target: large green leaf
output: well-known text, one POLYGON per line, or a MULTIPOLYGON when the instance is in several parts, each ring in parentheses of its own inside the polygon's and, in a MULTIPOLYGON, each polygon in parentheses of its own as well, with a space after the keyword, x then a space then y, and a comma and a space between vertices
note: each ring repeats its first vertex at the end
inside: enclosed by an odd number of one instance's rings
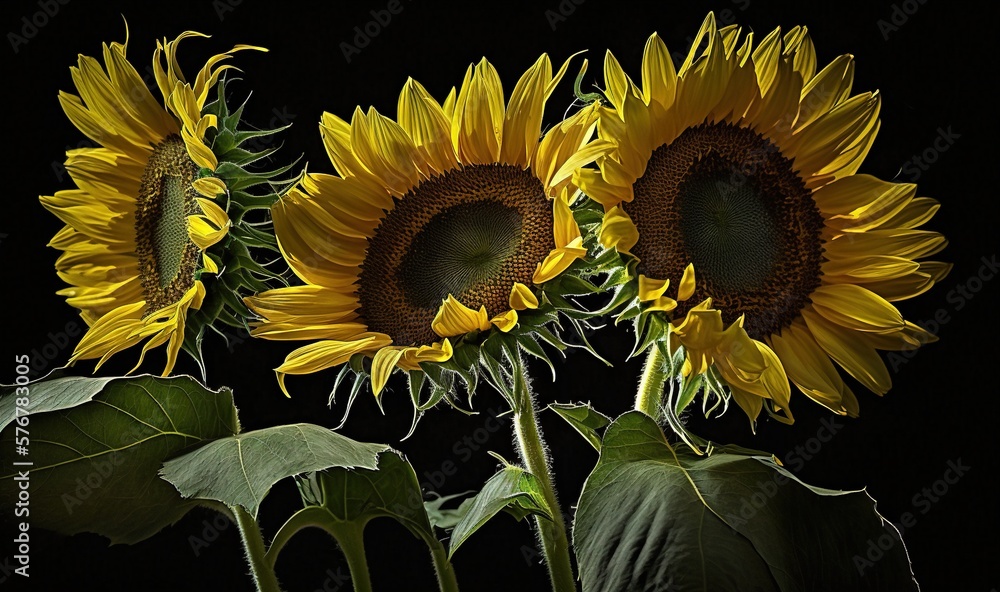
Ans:
POLYGON ((5 411, 0 420, 5 427, 0 439, 0 497, 13 503, 23 482, 18 472, 28 470, 31 524, 66 534, 93 532, 109 537, 113 543, 132 543, 143 540, 181 518, 197 502, 182 499, 174 488, 157 476, 164 460, 208 440, 231 435, 239 430, 231 390, 210 391, 190 377, 160 378, 145 376, 126 378, 87 378, 59 376, 28 385, 31 412, 27 426, 9 425, 12 413, 11 400, 21 395, 12 387, 3 387, 0 406, 5 411), (15 438, 24 436, 17 428, 29 431, 28 456, 15 457, 15 438), (32 462, 32 466, 13 465, 22 461, 32 462))
POLYGON ((19 397, 26 397, 30 403, 25 410, 33 414, 72 408, 88 401, 101 392, 105 386, 116 378, 92 378, 67 376, 64 370, 58 369, 38 381, 21 386, 13 385, 0 385, 0 430, 4 429, 14 420, 17 413, 16 402, 19 397))
POLYGON ((476 531, 499 512, 506 511, 520 520, 531 514, 539 515, 551 520, 551 513, 545 500, 540 485, 535 476, 516 466, 507 465, 488 480, 481 491, 473 498, 462 503, 460 510, 463 514, 452 532, 449 550, 449 558, 476 531))
POLYGON ((308 472, 334 467, 343 467, 375 469, 378 463, 378 454, 389 449, 386 445, 358 442, 323 427, 310 424, 294 424, 261 429, 216 440, 189 453, 164 463, 161 474, 164 479, 174 485, 183 497, 219 501, 230 507, 242 506, 255 518, 262 501, 275 483, 281 479, 308 472))
POLYGON ((575 522, 574 539, 584 591, 665 590, 678 591, 818 591, 917 590, 904 547, 895 528, 876 512, 873 501, 864 491, 833 491, 807 486, 769 459, 719 450, 707 457, 698 457, 682 446, 671 449, 658 425, 643 413, 627 412, 607 429, 599 463, 584 485, 575 522), (867 561, 872 545, 881 546, 877 561, 867 561))

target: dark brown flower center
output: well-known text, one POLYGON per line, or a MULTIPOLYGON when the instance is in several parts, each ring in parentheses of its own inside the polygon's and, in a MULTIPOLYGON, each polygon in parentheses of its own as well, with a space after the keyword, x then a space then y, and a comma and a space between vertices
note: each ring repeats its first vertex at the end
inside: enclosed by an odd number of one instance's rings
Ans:
POLYGON ((509 295, 515 281, 530 285, 536 267, 554 248, 552 208, 540 182, 530 171, 510 164, 471 165, 446 172, 423 182, 397 201, 370 239, 358 286, 361 314, 370 330, 387 334, 398 345, 425 345, 440 339, 431 329, 431 324, 444 298, 451 294, 465 305, 477 310, 483 305, 491 317, 509 309, 509 295))
POLYGON ((188 156, 185 145, 179 136, 171 135, 155 146, 143 173, 136 202, 135 230, 140 279, 147 305, 144 316, 175 303, 194 285, 199 249, 190 240, 187 228, 187 216, 198 214, 197 193, 191 185, 197 174, 199 167, 188 156))
POLYGON ((632 252, 641 259, 637 271, 653 278, 679 280, 687 263, 694 263, 698 286, 694 297, 679 305, 678 315, 709 296, 728 323, 745 314, 745 327, 751 336, 759 340, 790 324, 809 301, 809 295, 820 285, 823 219, 804 183, 775 144, 748 128, 718 122, 686 129, 677 139, 654 150, 643 175, 634 183, 634 200, 623 205, 639 229, 639 240, 632 252))

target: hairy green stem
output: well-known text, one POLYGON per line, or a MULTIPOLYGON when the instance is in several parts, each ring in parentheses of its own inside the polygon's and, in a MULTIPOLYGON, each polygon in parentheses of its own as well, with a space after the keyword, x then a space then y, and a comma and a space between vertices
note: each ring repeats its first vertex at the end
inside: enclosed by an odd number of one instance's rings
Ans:
POLYGON ((301 530, 310 527, 325 529, 329 520, 329 513, 326 509, 314 506, 310 506, 299 510, 287 520, 275 535, 265 556, 268 563, 273 569, 280 553, 289 540, 301 530))
POLYGON ((459 592, 459 589, 454 569, 448 558, 447 551, 438 540, 436 545, 431 546, 431 551, 440 592, 459 592))
POLYGON ((238 505, 230 508, 234 515, 239 528, 249 564, 258 592, 282 592, 272 566, 266 558, 265 545, 257 521, 242 507, 238 505))
POLYGON ((349 569, 354 592, 371 592, 372 590, 363 537, 364 526, 352 523, 339 523, 335 525, 330 524, 326 527, 333 534, 346 558, 349 569))
POLYGON ((654 419, 658 419, 663 395, 663 389, 668 376, 665 366, 665 359, 659 348, 654 345, 648 351, 636 398, 635 409, 643 412, 654 419))
POLYGON ((515 430, 522 459, 530 473, 538 479, 544 497, 552 516, 552 520, 539 516, 535 518, 539 531, 552 586, 553 592, 568 592, 577 590, 569 550, 569 546, 564 519, 554 488, 547 455, 535 414, 534 401, 523 362, 518 355, 514 363, 515 398, 520 408, 515 410, 515 430))

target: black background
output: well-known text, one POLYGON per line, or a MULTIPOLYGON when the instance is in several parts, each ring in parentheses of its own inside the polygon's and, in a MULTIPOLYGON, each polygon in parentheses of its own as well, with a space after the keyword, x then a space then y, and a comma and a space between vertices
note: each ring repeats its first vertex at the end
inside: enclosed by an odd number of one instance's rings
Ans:
MULTIPOLYGON (((303 4, 229 0, 156 4, 71 0, 46 20, 37 1, 4 2, 0 24, 4 88, 3 212, 0 216, 0 257, 3 263, 3 334, 0 379, 8 383, 14 374, 13 354, 39 352, 79 316, 54 293, 63 286, 52 269, 57 252, 44 245, 62 225, 39 205, 37 195, 71 187, 59 167, 66 149, 84 143, 55 100, 59 90, 74 91, 68 69, 79 52, 99 57, 101 42, 124 39, 123 15, 129 20, 131 61, 145 69, 156 40, 190 29, 212 34, 213 40, 188 40, 180 55, 192 74, 204 58, 239 43, 264 45, 270 54, 239 53, 244 80, 231 88, 240 97, 253 90, 247 119, 260 126, 291 121, 280 156, 287 160, 303 152, 312 172, 331 172, 316 126, 324 109, 348 119, 356 104, 394 117, 398 91, 411 75, 440 98, 461 81, 467 65, 485 55, 497 66, 508 94, 519 76, 544 51, 558 64, 576 50, 590 49, 591 82, 598 80, 604 49, 609 47, 636 79, 647 35, 658 30, 672 52, 685 51, 707 9, 762 36, 776 26, 808 25, 822 66, 844 52, 857 56, 854 92, 877 89, 883 92, 882 129, 862 171, 887 179, 919 182, 920 194, 936 197, 944 206, 928 227, 944 232, 952 243, 940 257, 956 264, 952 274, 929 293, 899 306, 911 321, 938 320, 940 341, 894 363, 894 388, 882 399, 852 382, 862 404, 860 419, 837 419, 837 434, 815 450, 822 419, 832 416, 797 392, 793 403, 797 421, 791 428, 765 420, 753 436, 737 408, 714 421, 691 418, 693 430, 716 440, 760 448, 797 461, 791 465, 808 483, 838 489, 867 487, 885 518, 897 522, 906 511, 917 517, 904 536, 922 589, 988 592, 1000 586, 996 568, 996 361, 996 282, 974 280, 996 251, 995 78, 992 25, 996 11, 937 1, 814 3, 717 0, 688 7, 666 2, 581 1, 449 3, 409 2, 348 63, 342 49, 387 1, 303 4), (971 467, 938 501, 924 504, 921 491, 943 477, 950 461, 971 467), (911 160, 933 146, 942 129, 958 138, 924 171, 911 160), (8 32, 22 35, 23 18, 48 21, 15 48, 8 32), (796 447, 809 445, 814 453, 795 453, 796 447)), ((107 546, 107 540, 90 534, 64 538, 33 530, 31 581, 37 589, 170 590, 251 590, 235 527, 224 528, 213 543, 195 553, 191 543, 213 519, 212 513, 197 510, 155 537, 134 546, 107 546)), ((438 408, 426 415, 413 438, 399 442, 409 426, 410 410, 402 381, 391 383, 383 416, 371 399, 361 396, 342 432, 360 440, 388 442, 406 453, 429 488, 451 494, 478 488, 497 468, 486 449, 514 459, 508 421, 471 455, 463 438, 487 435, 485 418, 438 408), (449 460, 458 470, 442 482, 433 475, 449 460)), ((271 373, 293 345, 249 340, 229 347, 210 337, 205 347, 210 387, 233 386, 244 429, 302 421, 334 427, 344 407, 326 408, 333 372, 289 380, 294 398, 282 397, 271 373)), ((588 400, 611 416, 631 407, 640 362, 625 360, 633 339, 624 326, 599 332, 596 348, 616 365, 609 370, 581 352, 559 364, 560 379, 553 384, 544 368, 534 368, 541 402, 588 400)), ((547 590, 545 567, 529 558, 534 534, 505 514, 485 526, 454 557, 459 580, 465 590, 547 590)), ((436 590, 429 558, 421 543, 394 522, 371 522, 365 535, 375 590, 436 590)), ((326 534, 308 531, 293 539, 278 563, 278 575, 289 591, 349 590, 344 559, 326 534)), ((542 418, 564 507, 572 506, 597 454, 557 418, 547 412, 542 418)), ((293 485, 281 483, 261 510, 265 538, 272 534, 298 503, 293 485)), ((546 123, 556 122, 568 105, 579 58, 548 104, 546 123)), ((107 375, 129 370, 137 352, 126 352, 101 369, 107 375)), ((479 411, 502 409, 500 398, 484 387, 474 402, 479 411)), ((13 555, 12 531, 4 524, 0 556, 13 555)), ((147 359, 146 371, 160 371, 163 350, 147 359)), ((174 371, 194 374, 195 366, 185 357, 174 371)), ((48 367, 63 364, 71 351, 62 349, 48 367)))

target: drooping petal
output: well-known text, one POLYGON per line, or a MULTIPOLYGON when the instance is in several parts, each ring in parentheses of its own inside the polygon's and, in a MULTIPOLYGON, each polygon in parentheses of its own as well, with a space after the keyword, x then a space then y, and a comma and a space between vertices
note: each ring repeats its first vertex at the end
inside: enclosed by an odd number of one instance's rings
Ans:
POLYGON ((465 306, 450 294, 442 303, 432 323, 432 330, 441 337, 452 337, 475 331, 484 331, 490 328, 490 320, 484 306, 477 311, 465 306))
POLYGON ((536 309, 539 305, 539 301, 529 287, 524 284, 519 282, 515 282, 512 287, 509 302, 510 307, 514 310, 536 309))

